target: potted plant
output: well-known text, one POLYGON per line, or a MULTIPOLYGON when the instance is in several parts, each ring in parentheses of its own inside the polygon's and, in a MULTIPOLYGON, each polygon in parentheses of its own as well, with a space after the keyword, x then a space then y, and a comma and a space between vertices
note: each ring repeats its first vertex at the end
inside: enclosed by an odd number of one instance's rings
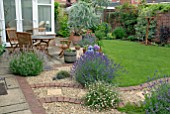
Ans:
POLYGON ((76 60, 76 54, 77 56, 76 50, 75 50, 68 49, 64 51, 64 61, 67 63, 74 63, 76 60))
POLYGON ((71 31, 71 35, 70 39, 72 40, 73 44, 77 44, 82 38, 81 36, 83 33, 83 31, 87 30, 93 27, 98 25, 99 21, 99 15, 98 17, 95 13, 95 10, 90 3, 87 3, 83 1, 79 1, 77 2, 71 6, 70 10, 68 14, 68 24, 71 31))
POLYGON ((80 50, 80 45, 78 44, 76 44, 75 47, 76 50, 80 50))

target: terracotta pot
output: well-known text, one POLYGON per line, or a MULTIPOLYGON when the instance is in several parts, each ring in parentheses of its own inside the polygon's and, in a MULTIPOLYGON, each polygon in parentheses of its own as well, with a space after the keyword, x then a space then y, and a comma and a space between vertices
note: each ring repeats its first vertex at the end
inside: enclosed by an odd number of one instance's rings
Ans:
POLYGON ((73 36, 72 40, 73 44, 74 45, 78 44, 78 42, 82 40, 82 36, 73 36))
POLYGON ((75 46, 76 51, 77 50, 80 50, 80 46, 75 46))
POLYGON ((86 51, 86 48, 83 48, 83 53, 87 52, 86 51))

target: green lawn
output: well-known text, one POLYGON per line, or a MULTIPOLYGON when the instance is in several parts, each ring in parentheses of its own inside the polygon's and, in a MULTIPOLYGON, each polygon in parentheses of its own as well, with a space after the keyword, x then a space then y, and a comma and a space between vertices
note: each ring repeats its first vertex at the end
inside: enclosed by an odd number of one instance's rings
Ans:
POLYGON ((105 40, 103 41, 104 47, 104 52, 109 58, 113 59, 116 63, 120 63, 124 68, 126 71, 125 73, 121 73, 120 75, 116 77, 114 81, 118 82, 119 86, 129 86, 141 84, 147 81, 147 77, 149 76, 153 76, 156 70, 159 72, 156 74, 162 74, 162 75, 166 74, 170 74, 170 48, 159 47, 153 46, 146 46, 142 44, 138 43, 125 41, 111 40, 105 40))

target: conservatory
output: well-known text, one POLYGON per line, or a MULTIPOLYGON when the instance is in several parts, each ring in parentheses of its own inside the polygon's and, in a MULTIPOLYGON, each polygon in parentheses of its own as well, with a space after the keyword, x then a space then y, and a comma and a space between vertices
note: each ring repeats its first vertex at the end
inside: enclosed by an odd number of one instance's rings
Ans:
POLYGON ((0 0, 0 27, 1 33, 0 31, 1 41, 5 43, 6 43, 7 47, 9 45, 8 40, 6 33, 6 28, 14 28, 19 32, 31 32, 33 29, 34 28, 44 27, 45 29, 46 34, 53 34, 55 33, 54 26, 54 0, 0 0))

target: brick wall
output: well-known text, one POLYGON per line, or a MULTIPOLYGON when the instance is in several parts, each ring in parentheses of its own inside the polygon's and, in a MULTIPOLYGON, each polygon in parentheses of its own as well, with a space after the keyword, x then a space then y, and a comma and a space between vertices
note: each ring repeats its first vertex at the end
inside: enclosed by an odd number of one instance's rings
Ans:
MULTIPOLYGON (((169 29, 170 32, 170 11, 166 13, 162 13, 158 14, 156 18, 157 22, 157 27, 156 34, 156 38, 160 38, 161 32, 160 34, 161 30, 161 27, 167 27, 165 28, 169 29)), ((167 35, 168 34, 164 34, 167 36, 164 37, 168 37, 168 41, 170 44, 170 34, 167 35)))

